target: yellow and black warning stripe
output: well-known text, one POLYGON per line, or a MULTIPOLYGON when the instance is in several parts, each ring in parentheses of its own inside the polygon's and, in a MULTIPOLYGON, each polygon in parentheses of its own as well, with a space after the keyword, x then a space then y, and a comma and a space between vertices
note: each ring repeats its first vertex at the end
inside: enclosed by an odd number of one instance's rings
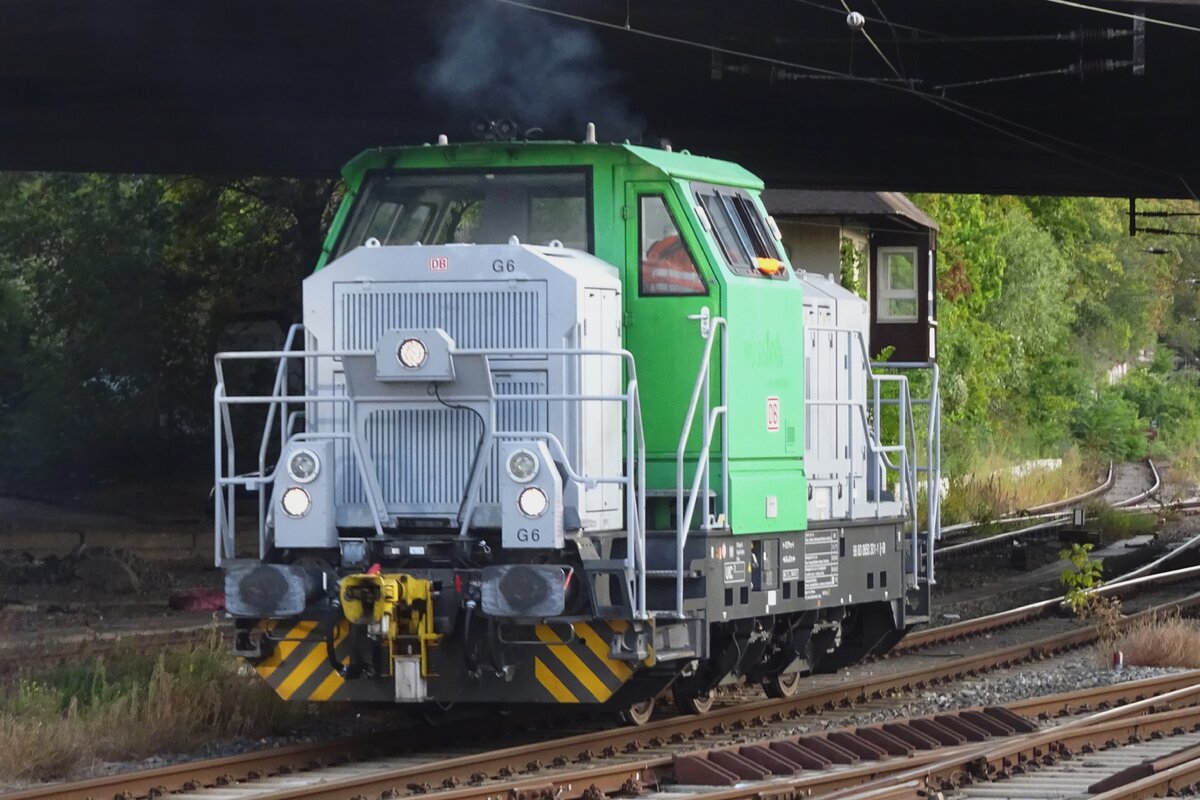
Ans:
POLYGON ((346 643, 350 624, 344 620, 332 621, 303 620, 295 623, 268 623, 267 640, 270 644, 270 653, 253 665, 257 673, 285 700, 310 701, 327 701, 333 699, 346 682, 344 677, 335 670, 328 657, 327 638, 332 625, 335 655, 345 665, 349 660, 346 643))
POLYGON ((627 627, 626 622, 594 620, 590 622, 572 623, 573 635, 567 635, 564 626, 539 625, 535 626, 535 636, 545 645, 534 657, 534 677, 555 703, 582 703, 605 702, 633 675, 634 669, 627 662, 609 657, 609 643, 614 634, 622 633, 627 627))

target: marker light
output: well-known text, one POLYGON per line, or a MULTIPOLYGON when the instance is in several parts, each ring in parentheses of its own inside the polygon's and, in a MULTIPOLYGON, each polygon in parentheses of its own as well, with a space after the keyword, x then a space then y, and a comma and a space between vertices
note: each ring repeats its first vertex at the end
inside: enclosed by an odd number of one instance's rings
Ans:
POLYGON ((414 369, 418 368, 424 364, 428 356, 428 349, 420 339, 410 338, 402 341, 397 350, 397 357, 401 364, 407 368, 414 369))
POLYGON ((765 274, 770 275, 775 275, 781 273, 784 269, 784 263, 778 259, 766 257, 756 257, 756 264, 759 270, 765 274))
POLYGON ((291 487, 284 492, 281 501, 281 505, 286 514, 294 518, 300 518, 307 514, 311 507, 311 501, 309 495, 303 488, 297 487, 291 487))
POLYGON ((316 478, 320 470, 320 462, 315 453, 307 449, 301 449, 292 454, 288 462, 287 469, 289 475, 296 483, 308 484, 316 478))
POLYGON ((548 499, 544 492, 536 487, 528 487, 521 492, 518 499, 518 507, 523 514, 530 518, 538 518, 545 514, 548 507, 548 499))
POLYGON ((536 456, 528 450, 521 449, 514 452, 509 456, 507 463, 507 470, 510 477, 518 483, 527 483, 537 475, 540 465, 536 456))

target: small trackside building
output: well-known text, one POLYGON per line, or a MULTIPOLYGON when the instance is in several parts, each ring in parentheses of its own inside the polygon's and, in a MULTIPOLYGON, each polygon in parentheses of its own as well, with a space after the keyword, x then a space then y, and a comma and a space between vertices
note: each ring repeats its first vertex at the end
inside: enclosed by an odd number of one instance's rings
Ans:
POLYGON ((822 274, 838 281, 845 262, 860 262, 858 281, 867 289, 870 311, 870 340, 874 353, 893 346, 891 360, 899 362, 931 362, 936 360, 937 317, 936 310, 936 280, 937 224, 903 194, 892 192, 863 192, 772 189, 763 192, 763 202, 778 223, 790 261, 797 270, 822 274))

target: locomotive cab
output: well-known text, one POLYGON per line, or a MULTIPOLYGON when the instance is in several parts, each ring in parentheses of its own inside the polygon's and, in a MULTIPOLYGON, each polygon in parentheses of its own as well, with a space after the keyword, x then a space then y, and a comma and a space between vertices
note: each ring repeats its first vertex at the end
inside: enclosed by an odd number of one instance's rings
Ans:
POLYGON ((669 689, 693 711, 721 684, 751 679, 776 692, 792 691, 801 672, 835 666, 884 647, 927 614, 937 505, 923 522, 916 515, 916 482, 936 479, 934 453, 918 453, 916 437, 885 443, 877 421, 894 414, 902 429, 913 422, 905 378, 871 374, 863 329, 842 297, 842 323, 813 315, 810 278, 792 270, 760 197, 762 182, 735 164, 631 145, 549 142, 446 145, 367 151, 345 167, 347 197, 336 214, 317 270, 304 283, 303 319, 280 352, 218 354, 216 397, 217 561, 226 571, 227 608, 237 621, 237 649, 285 699, 636 706, 669 689), (265 359, 278 369, 271 391, 235 393, 233 363, 265 359), (236 533, 235 489, 257 494, 257 541, 251 554, 236 533), (243 406, 264 408, 265 430, 234 430, 243 406), (823 454, 816 484, 810 486, 805 447, 823 435, 823 454), (809 513, 814 489, 850 499, 809 513), (872 380, 896 390, 868 401, 872 380))

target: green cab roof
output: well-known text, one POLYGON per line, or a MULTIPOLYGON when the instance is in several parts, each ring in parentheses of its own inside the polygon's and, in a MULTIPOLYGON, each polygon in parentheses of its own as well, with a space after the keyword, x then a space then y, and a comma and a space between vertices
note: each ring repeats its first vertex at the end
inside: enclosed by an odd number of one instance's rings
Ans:
POLYGON ((579 166, 608 163, 645 164, 662 171, 675 178, 761 190, 764 184, 755 174, 732 162, 690 154, 686 151, 672 151, 628 144, 591 144, 563 141, 520 142, 476 142, 456 144, 389 147, 366 150, 348 162, 341 172, 348 182, 354 183, 367 171, 379 169, 458 169, 476 167, 520 167, 579 166))

